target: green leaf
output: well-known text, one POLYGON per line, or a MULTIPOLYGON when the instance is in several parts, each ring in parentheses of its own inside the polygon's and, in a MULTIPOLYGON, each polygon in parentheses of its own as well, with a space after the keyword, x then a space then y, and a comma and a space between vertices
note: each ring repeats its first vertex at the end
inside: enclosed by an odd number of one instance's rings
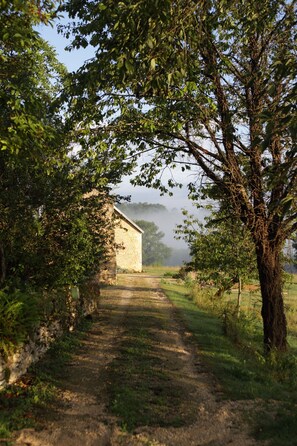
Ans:
POLYGON ((128 73, 129 74, 133 74, 134 72, 134 67, 130 60, 126 59, 124 65, 125 63, 125 67, 128 73))
POLYGON ((154 58, 152 58, 150 62, 150 68, 153 72, 155 70, 156 66, 156 59, 154 58))
POLYGON ((148 47, 152 49, 154 47, 154 43, 152 38, 151 37, 147 39, 147 43, 148 47))

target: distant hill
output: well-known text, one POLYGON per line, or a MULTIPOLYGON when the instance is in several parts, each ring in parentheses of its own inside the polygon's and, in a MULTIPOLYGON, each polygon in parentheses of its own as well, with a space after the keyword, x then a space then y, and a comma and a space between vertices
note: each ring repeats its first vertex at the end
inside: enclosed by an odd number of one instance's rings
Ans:
POLYGON ((125 213, 130 217, 134 216, 137 217, 141 215, 144 216, 147 214, 151 215, 161 213, 167 213, 169 212, 167 208, 163 205, 156 203, 138 202, 140 203, 128 203, 124 202, 126 203, 121 203, 116 206, 121 210, 121 211, 125 213))

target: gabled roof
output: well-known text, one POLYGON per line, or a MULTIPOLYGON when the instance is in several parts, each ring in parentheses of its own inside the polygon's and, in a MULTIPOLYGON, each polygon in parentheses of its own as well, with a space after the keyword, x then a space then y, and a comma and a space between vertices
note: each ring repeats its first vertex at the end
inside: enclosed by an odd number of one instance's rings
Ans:
POLYGON ((123 219, 128 223, 136 230, 141 233, 145 232, 135 223, 121 211, 115 206, 114 207, 114 211, 123 219))

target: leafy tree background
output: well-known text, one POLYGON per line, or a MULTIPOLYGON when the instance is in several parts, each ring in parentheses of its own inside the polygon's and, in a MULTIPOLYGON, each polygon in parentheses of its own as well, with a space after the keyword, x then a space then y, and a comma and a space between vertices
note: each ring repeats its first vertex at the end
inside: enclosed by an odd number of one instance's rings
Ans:
POLYGON ((166 260, 171 254, 171 249, 160 241, 164 238, 164 232, 160 231, 157 225, 153 222, 142 220, 136 220, 135 222, 144 232, 142 238, 142 260, 144 265, 163 264, 166 260))
POLYGON ((111 152, 105 143, 94 143, 89 126, 81 127, 69 115, 74 112, 73 103, 67 101, 70 82, 66 69, 57 59, 55 52, 40 36, 36 30, 37 25, 48 25, 56 16, 59 2, 48 0, 2 0, 0 4, 0 322, 0 353, 11 351, 25 340, 39 322, 54 316, 66 318, 69 285, 81 285, 85 295, 92 292, 92 299, 98 295, 98 287, 88 287, 88 282, 97 272, 107 255, 106 248, 111 232, 105 217, 106 205, 112 184, 117 183, 126 167, 123 162, 122 150, 110 145, 111 152))
POLYGON ((238 287, 237 300, 238 313, 239 314, 242 289, 243 284, 245 280, 257 277, 257 268, 255 250, 249 233, 240 220, 234 218, 234 216, 225 210, 214 211, 206 218, 204 224, 184 211, 185 217, 183 225, 179 225, 176 232, 178 237, 183 237, 189 245, 192 261, 187 264, 187 268, 197 272, 197 281, 212 284, 217 288, 216 296, 220 298, 224 292, 229 291, 236 283, 238 287))
POLYGON ((40 36, 34 27, 40 24, 48 25, 56 16, 59 2, 30 0, 26 2, 9 0, 0 3, 0 169, 0 286, 14 288, 52 288, 67 284, 80 283, 96 271, 100 262, 104 260, 107 233, 104 212, 105 201, 109 194, 111 184, 119 181, 124 168, 123 157, 117 158, 117 151, 109 152, 105 144, 94 145, 88 127, 82 128, 69 118, 71 104, 66 104, 69 82, 66 68, 57 60, 55 52, 40 36), (97 196, 85 197, 95 189, 101 192, 97 196))
POLYGON ((32 250, 39 230, 39 214, 47 195, 50 191, 51 173, 59 168, 65 157, 65 146, 63 134, 63 125, 57 100, 66 71, 64 67, 56 60, 54 52, 34 30, 34 25, 48 20, 53 12, 53 3, 44 2, 44 6, 33 1, 25 2, 8 1, 1 4, 0 22, 1 26, 0 47, 1 54, 0 77, 1 90, 0 95, 0 142, 1 146, 0 157, 1 172, 0 185, 0 205, 1 213, 0 236, 0 283, 4 284, 6 280, 14 281, 24 274, 27 255, 32 250))

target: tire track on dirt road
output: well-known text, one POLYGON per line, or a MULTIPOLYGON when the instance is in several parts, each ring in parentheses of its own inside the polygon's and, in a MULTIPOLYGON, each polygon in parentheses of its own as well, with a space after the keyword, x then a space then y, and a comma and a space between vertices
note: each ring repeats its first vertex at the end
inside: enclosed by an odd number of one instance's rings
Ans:
POLYGON ((240 407, 233 402, 218 401, 213 381, 200 363, 198 350, 187 342, 187 337, 173 307, 160 289, 157 278, 142 275, 121 275, 117 286, 104 289, 100 300, 99 311, 79 353, 74 356, 66 371, 66 379, 60 383, 59 399, 41 414, 41 430, 27 429, 17 433, 15 444, 19 446, 189 446, 251 446, 257 443, 248 436, 247 429, 237 411, 240 407), (135 409, 121 406, 125 401, 125 394, 139 396, 135 409), (124 421, 129 416, 134 416, 132 433, 123 429, 124 421), (119 406, 123 412, 119 416, 119 406))
POLYGON ((112 429, 117 419, 106 411, 106 398, 105 383, 101 376, 105 374, 105 369, 115 356, 124 330, 123 323, 127 313, 132 293, 128 288, 120 291, 116 287, 103 289, 103 296, 100 302, 98 314, 94 318, 94 322, 87 336, 82 342, 82 346, 79 352, 72 357, 72 361, 66 366, 65 377, 60 383, 58 400, 39 414, 39 429, 24 429, 18 435, 15 442, 16 445, 27 446, 104 446, 109 444, 112 429))

